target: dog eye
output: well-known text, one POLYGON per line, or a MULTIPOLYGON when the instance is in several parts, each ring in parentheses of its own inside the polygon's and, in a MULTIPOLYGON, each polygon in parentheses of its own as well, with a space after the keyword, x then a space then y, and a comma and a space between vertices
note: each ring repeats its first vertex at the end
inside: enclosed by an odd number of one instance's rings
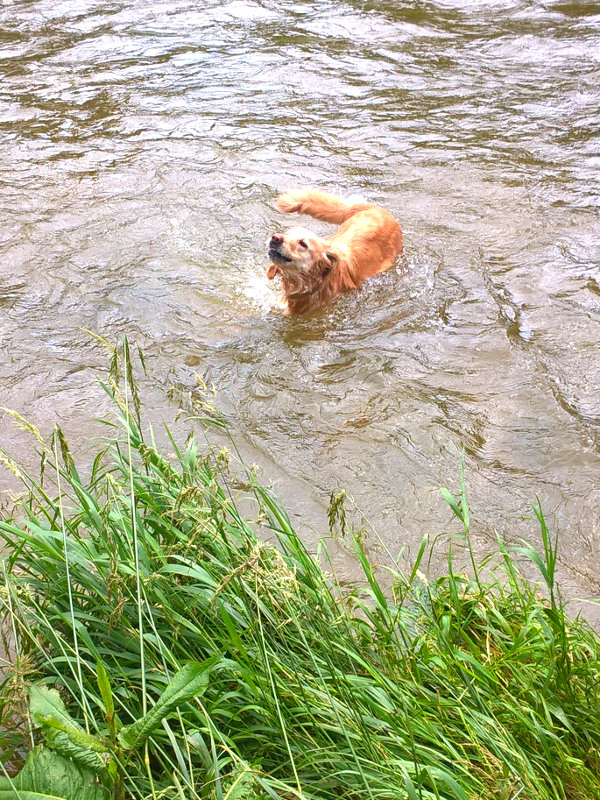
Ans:
POLYGON ((305 249, 309 248, 305 240, 302 239, 298 241, 299 246, 305 249))

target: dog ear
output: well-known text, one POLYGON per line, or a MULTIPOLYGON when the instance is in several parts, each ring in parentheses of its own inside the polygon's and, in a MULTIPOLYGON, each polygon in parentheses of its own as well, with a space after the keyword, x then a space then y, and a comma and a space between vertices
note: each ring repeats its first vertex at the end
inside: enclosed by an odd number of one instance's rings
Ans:
POLYGON ((326 250, 320 263, 321 270, 321 274, 324 276, 328 275, 337 265, 339 261, 339 257, 334 253, 326 250))
POLYGON ((267 277, 269 280, 274 279, 277 273, 277 266, 274 264, 270 264, 267 271, 267 277))

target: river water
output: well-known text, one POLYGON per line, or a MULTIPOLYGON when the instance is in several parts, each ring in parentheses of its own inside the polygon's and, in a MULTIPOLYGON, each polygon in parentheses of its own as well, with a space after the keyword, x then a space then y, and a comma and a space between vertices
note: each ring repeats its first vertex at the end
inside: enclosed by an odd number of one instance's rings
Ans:
MULTIPOLYGON (((511 539, 538 539, 529 504, 538 495, 561 544, 561 577, 571 597, 600 595, 600 3, 544 0, 100 0, 3 0, 0 12, 0 404, 16 409, 47 433, 57 421, 83 459, 90 453, 91 418, 106 409, 97 381, 106 359, 84 327, 116 342, 125 334, 144 348, 149 368, 148 413, 154 421, 174 418, 168 387, 193 388, 196 372, 215 389, 244 457, 258 464, 306 533, 325 531, 328 493, 344 486, 393 552, 415 548, 423 533, 456 529, 437 487, 458 491, 462 450, 478 551, 493 549, 496 529, 511 539), (392 210, 405 232, 405 255, 396 267, 312 318, 286 319, 271 311, 273 296, 266 277, 266 241, 272 232, 297 221, 283 218, 272 205, 278 191, 297 184, 362 195, 392 210)), ((31 451, 26 435, 0 417, 1 446, 18 456, 31 451)))

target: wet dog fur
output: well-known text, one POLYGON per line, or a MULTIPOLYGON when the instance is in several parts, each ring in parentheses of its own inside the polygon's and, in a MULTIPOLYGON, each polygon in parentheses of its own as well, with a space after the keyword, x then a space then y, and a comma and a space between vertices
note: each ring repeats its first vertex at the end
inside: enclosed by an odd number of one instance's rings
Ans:
POLYGON ((389 268, 402 251, 403 243, 401 229, 392 215, 381 207, 361 201, 346 200, 314 189, 290 189, 276 199, 276 205, 281 212, 306 214, 316 219, 341 226, 332 237, 326 240, 301 227, 294 227, 283 233, 274 233, 269 242, 269 256, 272 262, 267 271, 268 279, 280 276, 284 297, 283 314, 301 314, 325 305, 340 294, 359 286, 367 279, 389 268))

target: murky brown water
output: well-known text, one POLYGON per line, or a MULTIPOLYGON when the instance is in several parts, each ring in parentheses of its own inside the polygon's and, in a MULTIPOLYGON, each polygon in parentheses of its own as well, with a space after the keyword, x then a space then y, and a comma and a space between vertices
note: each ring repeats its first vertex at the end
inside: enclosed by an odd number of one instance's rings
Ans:
MULTIPOLYGON (((323 531, 328 494, 335 486, 346 486, 392 550, 448 527, 449 514, 435 488, 458 486, 461 448, 466 448, 466 473, 480 549, 492 548, 494 527, 513 537, 535 535, 527 504, 537 494, 561 533, 564 583, 572 595, 600 594, 600 180, 600 4, 582 2, 462 0, 395 2, 391 0, 193 0, 5 0, 0 9, 0 403, 17 409, 47 432, 57 420, 82 454, 89 449, 90 417, 105 405, 95 380, 105 359, 81 327, 116 341, 125 333, 144 347, 156 388, 150 393, 153 419, 173 417, 165 391, 171 383, 192 387, 195 370, 216 386, 245 456, 259 463, 296 518, 323 531), (290 184, 361 193, 395 212, 405 231, 406 256, 399 266, 314 318, 296 321, 268 313, 272 299, 265 275, 265 240, 284 221, 271 204, 277 192, 290 184)), ((12 452, 23 451, 25 436, 1 418, 0 443, 12 452)))

